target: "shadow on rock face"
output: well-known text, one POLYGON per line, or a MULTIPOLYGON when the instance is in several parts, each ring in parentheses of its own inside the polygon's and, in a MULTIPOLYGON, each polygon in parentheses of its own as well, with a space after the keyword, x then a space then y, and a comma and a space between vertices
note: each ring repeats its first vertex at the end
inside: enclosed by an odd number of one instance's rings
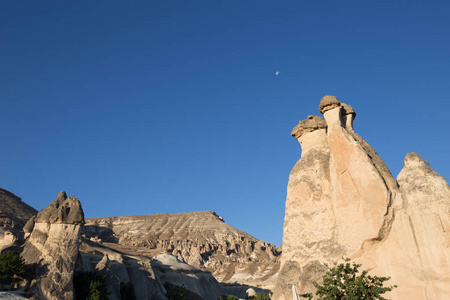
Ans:
POLYGON ((100 226, 90 225, 84 225, 81 232, 82 236, 84 234, 88 239, 92 239, 92 240, 104 242, 115 243, 119 242, 119 240, 114 234, 113 230, 109 228, 100 226))

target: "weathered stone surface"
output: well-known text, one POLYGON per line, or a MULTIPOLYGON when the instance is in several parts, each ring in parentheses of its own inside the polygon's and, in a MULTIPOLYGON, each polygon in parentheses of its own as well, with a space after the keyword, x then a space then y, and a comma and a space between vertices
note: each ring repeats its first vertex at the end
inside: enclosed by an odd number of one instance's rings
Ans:
POLYGON ((183 286, 190 291, 201 297, 203 299, 217 299, 225 293, 217 280, 212 276, 210 272, 205 271, 182 262, 174 256, 169 254, 161 254, 153 258, 151 263, 156 275, 161 283, 169 283, 178 286, 183 286))
POLYGON ((326 129, 327 126, 325 120, 321 117, 310 115, 305 120, 301 121, 299 121, 299 124, 292 129, 291 135, 297 138, 301 137, 304 133, 312 132, 319 129, 326 129))
POLYGON ((9 300, 24 300, 28 299, 28 298, 21 296, 20 293, 12 291, 8 291, 10 292, 0 292, 0 299, 9 300))
POLYGON ((120 300, 120 283, 132 283, 134 287, 137 299, 142 299, 161 300, 166 299, 165 294, 166 292, 161 282, 155 274, 154 268, 151 265, 152 259, 143 255, 130 255, 124 254, 107 247, 82 238, 82 243, 80 247, 80 254, 77 263, 76 272, 100 272, 100 274, 105 275, 108 290, 111 294, 107 297, 111 300, 120 300))
POLYGON ((302 155, 290 174, 287 195, 283 242, 283 253, 281 257, 281 269, 273 299, 291 299, 291 286, 295 283, 301 293, 315 291, 311 283, 319 280, 325 271, 324 264, 329 264, 344 257, 349 257, 360 263, 373 274, 392 277, 389 283, 400 286, 389 294, 389 299, 447 299, 450 292, 450 248, 450 189, 446 181, 429 167, 416 154, 408 154, 405 160, 405 167, 399 175, 397 183, 381 159, 369 144, 353 131, 352 123, 355 112, 346 105, 337 105, 337 99, 327 96, 322 99, 320 108, 327 123, 327 129, 307 133, 298 138, 302 147, 302 155))
MULTIPOLYGON (((408 284, 410 290, 418 294, 423 293, 425 299, 447 299, 450 294, 450 188, 446 180, 425 163, 416 153, 410 153, 405 157, 404 166, 397 179, 400 189, 405 201, 404 207, 401 211, 404 222, 403 227, 409 227, 411 233, 403 230, 402 235, 410 234, 410 248, 415 250, 410 254, 415 256, 414 270, 410 272, 408 277, 415 276, 421 283, 418 287, 404 277, 397 276, 402 282, 398 286, 408 284)), ((403 255, 403 265, 412 266, 414 262, 403 255)))
POLYGON ((12 193, 0 188, 0 251, 9 247, 14 246, 24 240, 24 235, 21 229, 29 219, 33 217, 38 212, 33 208, 20 200, 22 199, 12 193))
POLYGON ((33 224, 31 220, 27 227, 28 232, 32 226, 32 231, 25 243, 22 256, 28 264, 37 264, 37 280, 31 289, 37 294, 40 299, 73 299, 73 287, 72 280, 73 276, 80 243, 80 230, 81 226, 84 222, 84 215, 79 201, 74 197, 67 197, 65 192, 60 192, 56 200, 43 210, 39 212, 33 224))
POLYGON ((356 116, 356 113, 351 106, 341 102, 341 104, 345 120, 345 128, 352 133, 354 132, 353 126, 353 122, 356 116))
POLYGON ((351 106, 342 102, 341 103, 341 107, 342 105, 343 112, 345 115, 352 114, 356 115, 356 113, 351 106))
POLYGON ((37 211, 33 208, 25 203, 18 197, 12 193, 6 190, 0 188, 0 227, 13 228, 20 230, 30 218, 36 215, 37 211))
POLYGON ((0 228, 0 252, 4 249, 11 247, 17 244, 20 239, 21 235, 20 232, 15 231, 17 230, 1 227, 0 228))
POLYGON ((319 110, 322 114, 329 110, 339 107, 341 104, 337 99, 335 96, 325 95, 320 101, 319 110))
POLYGON ((273 287, 279 268, 278 257, 281 251, 272 244, 266 243, 255 238, 242 231, 238 230, 223 222, 223 219, 213 212, 209 211, 202 212, 140 216, 112 217, 107 218, 87 219, 83 230, 86 238, 127 255, 138 255, 150 257, 168 253, 176 257, 182 262, 212 273, 219 282, 237 282, 241 284, 255 285, 273 287))
POLYGON ((62 191, 57 195, 57 199, 45 208, 38 213, 35 220, 36 223, 53 223, 76 224, 84 224, 84 214, 81 208, 81 204, 80 203, 75 196, 71 197, 67 197, 66 193, 62 191))

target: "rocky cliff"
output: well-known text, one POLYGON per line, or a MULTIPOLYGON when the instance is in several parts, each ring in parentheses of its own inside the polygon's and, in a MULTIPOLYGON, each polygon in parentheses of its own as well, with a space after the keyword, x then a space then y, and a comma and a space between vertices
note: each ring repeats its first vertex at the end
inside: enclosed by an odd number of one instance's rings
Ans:
POLYGON ((237 282, 243 284, 262 286, 269 286, 274 285, 279 266, 278 257, 281 251, 273 245, 257 239, 242 231, 236 229, 224 222, 222 218, 215 213, 210 211, 174 214, 165 214, 142 216, 112 217, 105 218, 87 219, 83 231, 87 238, 122 253, 143 255, 151 257, 161 254, 170 254, 176 257, 181 261, 205 271, 210 271, 219 282, 237 282))
POLYGON ((29 235, 24 245, 22 256, 25 260, 27 264, 34 264, 37 266, 36 273, 36 279, 31 284, 30 290, 34 292, 40 299, 74 299, 73 286, 72 280, 74 275, 75 265, 80 245, 80 229, 84 222, 84 215, 80 203, 75 196, 68 198, 65 192, 61 192, 57 195, 57 199, 44 209, 39 212, 36 217, 29 220, 24 228, 25 233, 29 235))
POLYGON ((37 212, 36 210, 25 203, 21 201, 21 199, 12 193, 3 189, 0 189, 0 251, 9 247, 14 246, 23 241, 24 236, 22 230, 23 227, 28 220, 34 216, 37 212))
POLYGON ((390 283, 400 286, 389 295, 391 299, 446 299, 450 293, 449 258, 449 237, 448 233, 450 200, 449 187, 446 181, 430 168, 415 154, 407 155, 404 168, 396 182, 382 160, 369 144, 353 131, 353 123, 356 113, 350 106, 340 102, 334 96, 324 96, 318 108, 325 118, 310 116, 295 127, 292 134, 299 140, 303 154, 290 173, 287 194, 283 241, 283 253, 281 257, 281 268, 276 287, 274 299, 291 299, 291 287, 294 282, 302 293, 315 291, 312 283, 321 279, 326 265, 345 257, 349 257, 371 270, 372 274, 392 276, 390 283))
POLYGON ((26 222, 32 217, 36 215, 37 211, 33 208, 25 203, 17 196, 10 192, 0 188, 0 227, 19 229, 22 229, 26 222))

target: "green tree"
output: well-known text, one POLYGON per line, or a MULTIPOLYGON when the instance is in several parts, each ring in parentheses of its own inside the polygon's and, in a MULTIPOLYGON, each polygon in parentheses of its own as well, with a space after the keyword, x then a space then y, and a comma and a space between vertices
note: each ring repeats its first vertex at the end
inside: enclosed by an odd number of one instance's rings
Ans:
POLYGON ((89 287, 90 291, 89 295, 87 299, 88 300, 108 300, 107 294, 108 295, 109 294, 105 284, 104 278, 103 280, 96 280, 91 282, 89 287))
MULTIPOLYGON (((368 275, 368 270, 363 270, 359 275, 360 264, 350 263, 350 259, 346 258, 344 263, 338 264, 337 263, 327 271, 323 278, 322 284, 313 283, 317 290, 315 294, 317 297, 314 299, 323 300, 376 300, 374 299, 385 300, 381 295, 396 288, 396 285, 384 287, 384 282, 388 281, 391 277, 381 277, 368 275)), ((313 294, 302 294, 301 297, 313 299, 313 294)))
POLYGON ((76 300, 108 300, 107 296, 109 293, 106 286, 106 277, 94 272, 80 272, 75 274, 73 282, 76 298, 76 300))
POLYGON ((13 284, 14 280, 22 275, 26 272, 26 266, 24 261, 16 251, 7 250, 0 254, 0 278, 2 290, 4 283, 9 284, 13 284))

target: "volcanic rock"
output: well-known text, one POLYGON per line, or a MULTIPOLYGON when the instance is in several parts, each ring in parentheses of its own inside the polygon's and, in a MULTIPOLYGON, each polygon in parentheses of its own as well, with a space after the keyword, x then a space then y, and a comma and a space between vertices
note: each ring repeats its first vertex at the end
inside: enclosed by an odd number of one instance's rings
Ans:
POLYGON ((324 114, 327 128, 296 136, 302 147, 301 158, 291 171, 287 192, 281 267, 274 296, 276 300, 291 299, 291 284, 296 284, 300 293, 315 292, 312 282, 319 282, 328 265, 345 257, 349 257, 376 275, 392 277, 388 284, 397 284, 398 288, 389 294, 390 299, 447 299, 450 292, 450 277, 449 273, 450 249, 450 189, 446 181, 428 166, 415 154, 408 154, 405 160, 405 167, 399 175, 397 183, 382 160, 369 144, 353 131, 352 122, 356 114, 350 106, 338 102, 335 96, 324 96, 318 109, 324 114))
POLYGON ((74 299, 72 280, 73 276, 80 243, 80 229, 84 221, 84 215, 80 203, 75 196, 71 197, 67 197, 65 192, 61 192, 51 204, 37 214, 36 218, 29 221, 30 222, 26 227, 29 232, 32 226, 31 233, 25 243, 22 256, 28 264, 37 264, 37 275, 38 279, 32 283, 31 289, 42 299, 74 299))
POLYGON ((321 117, 311 115, 305 120, 301 121, 300 120, 298 125, 297 126, 293 128, 291 135, 297 138, 301 137, 304 133, 312 132, 319 129, 326 129, 327 127, 325 120, 321 117))
POLYGON ((17 196, 10 192, 0 188, 0 227, 4 227, 18 229, 20 230, 30 218, 36 215, 37 211, 33 208, 25 203, 17 196))
POLYGON ((103 246, 127 255, 138 255, 150 257, 154 257, 160 254, 171 254, 181 261, 204 271, 210 271, 219 282, 236 282, 251 285, 274 285, 279 266, 278 257, 281 251, 272 244, 261 241, 225 223, 222 218, 215 213, 210 211, 201 212, 139 216, 114 217, 87 219, 83 231, 86 238, 103 246))
POLYGON ((35 209, 25 203, 17 196, 10 192, 0 188, 0 251, 4 249, 15 245, 22 241, 24 237, 23 233, 21 230, 28 220, 38 213, 35 209))
POLYGON ((327 111, 338 107, 342 104, 337 100, 338 99, 334 96, 325 95, 321 100, 320 102, 319 109, 320 113, 324 114, 327 111))

